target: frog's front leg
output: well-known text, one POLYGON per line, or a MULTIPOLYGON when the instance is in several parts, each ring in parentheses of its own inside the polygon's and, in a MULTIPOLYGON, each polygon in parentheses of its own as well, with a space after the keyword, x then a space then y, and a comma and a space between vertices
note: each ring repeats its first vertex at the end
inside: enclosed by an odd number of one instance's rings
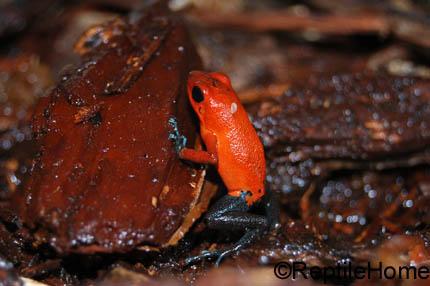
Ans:
POLYGON ((216 155, 213 154, 206 151, 190 149, 191 148, 183 148, 178 153, 180 158, 186 160, 196 163, 201 164, 207 164, 216 165, 218 161, 216 155))
MULTIPOLYGON (((169 123, 172 127, 174 129, 170 132, 169 137, 170 140, 174 141, 176 150, 180 158, 186 160, 196 163, 201 164, 207 164, 216 165, 218 161, 217 154, 206 151, 201 150, 197 150, 185 147, 187 141, 186 137, 180 134, 177 124, 176 118, 173 117, 169 119, 169 123)), ((211 138, 206 144, 209 149, 215 150, 216 144, 216 137, 211 138)))
POLYGON ((180 158, 197 163, 206 164, 217 165, 218 161, 217 146, 217 137, 211 133, 205 132, 204 135, 204 141, 207 151, 190 149, 189 148, 185 148, 179 151, 180 158))

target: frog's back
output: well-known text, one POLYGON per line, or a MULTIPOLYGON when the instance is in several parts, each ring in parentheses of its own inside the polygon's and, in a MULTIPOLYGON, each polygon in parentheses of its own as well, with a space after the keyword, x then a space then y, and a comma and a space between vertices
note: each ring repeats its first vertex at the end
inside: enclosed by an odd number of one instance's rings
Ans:
POLYGON ((264 192, 265 164, 264 152, 263 147, 256 132, 248 118, 247 114, 243 107, 240 105, 235 113, 224 122, 223 122, 227 128, 222 132, 216 134, 218 142, 217 146, 218 160, 218 170, 229 191, 246 190, 254 192, 264 192))

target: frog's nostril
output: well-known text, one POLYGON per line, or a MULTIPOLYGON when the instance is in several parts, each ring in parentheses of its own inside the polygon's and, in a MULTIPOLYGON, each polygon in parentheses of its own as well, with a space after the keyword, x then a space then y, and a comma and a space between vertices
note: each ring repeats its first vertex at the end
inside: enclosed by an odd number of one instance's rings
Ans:
POLYGON ((198 103, 202 102, 204 100, 204 96, 202 91, 198 86, 194 86, 192 89, 192 96, 193 100, 197 102, 198 103))

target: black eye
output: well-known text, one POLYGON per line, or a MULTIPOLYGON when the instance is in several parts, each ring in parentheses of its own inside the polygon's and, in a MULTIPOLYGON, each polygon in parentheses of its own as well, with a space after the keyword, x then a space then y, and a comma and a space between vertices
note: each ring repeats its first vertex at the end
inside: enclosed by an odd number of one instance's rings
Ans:
POLYGON ((204 100, 204 96, 202 91, 199 87, 195 86, 192 89, 192 97, 194 100, 195 101, 199 103, 203 101, 204 100))

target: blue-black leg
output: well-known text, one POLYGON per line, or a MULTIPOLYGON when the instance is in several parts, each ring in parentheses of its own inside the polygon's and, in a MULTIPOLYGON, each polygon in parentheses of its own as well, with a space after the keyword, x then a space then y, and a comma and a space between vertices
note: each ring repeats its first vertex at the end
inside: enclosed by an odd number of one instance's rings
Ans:
POLYGON ((218 266, 224 257, 231 255, 242 249, 250 244, 260 237, 266 230, 279 227, 279 206, 275 196, 268 193, 263 201, 266 213, 266 216, 249 213, 249 207, 246 201, 246 196, 251 195, 250 193, 244 191, 240 197, 235 197, 227 195, 223 197, 214 204, 205 216, 206 223, 209 228, 224 230, 245 230, 245 234, 232 246, 226 249, 213 251, 204 251, 199 255, 186 259, 185 265, 193 264, 204 259, 211 258, 217 258, 215 265, 218 266))

